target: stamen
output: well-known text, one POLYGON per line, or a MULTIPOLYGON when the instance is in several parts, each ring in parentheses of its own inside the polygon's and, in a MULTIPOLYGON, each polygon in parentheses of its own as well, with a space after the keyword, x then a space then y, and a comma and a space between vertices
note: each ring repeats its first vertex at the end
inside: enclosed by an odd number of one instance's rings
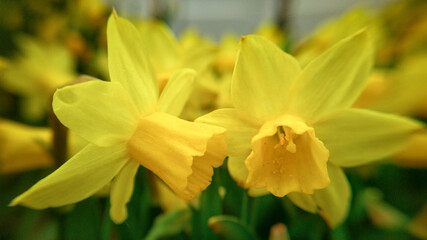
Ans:
POLYGON ((294 137, 295 137, 295 133, 290 129, 286 127, 284 129, 285 133, 285 137, 287 141, 287 145, 286 148, 289 152, 294 153, 296 152, 296 145, 293 141, 294 137))
POLYGON ((289 128, 287 127, 280 126, 278 127, 277 128, 277 134, 279 141, 279 143, 274 146, 274 149, 276 149, 282 146, 284 146, 288 152, 295 153, 296 151, 296 145, 293 141, 296 136, 294 132, 289 128))
POLYGON ((278 136, 280 144, 281 145, 283 146, 285 143, 285 139, 286 137, 282 127, 278 127, 278 136))

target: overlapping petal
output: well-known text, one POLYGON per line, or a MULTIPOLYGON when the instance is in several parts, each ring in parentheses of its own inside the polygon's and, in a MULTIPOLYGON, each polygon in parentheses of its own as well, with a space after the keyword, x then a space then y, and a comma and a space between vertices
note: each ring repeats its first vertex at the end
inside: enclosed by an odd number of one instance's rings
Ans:
POLYGON ((56 91, 53 100, 53 110, 60 121, 75 132, 86 139, 90 142, 100 146, 110 146, 126 140, 132 133, 136 125, 138 118, 138 112, 135 106, 129 98, 127 93, 120 84, 107 82, 97 81, 94 80, 65 87, 56 91))
POLYGON ((329 161, 339 166, 350 167, 365 164, 391 155, 405 148, 406 142, 410 139, 410 135, 415 131, 422 128, 421 124, 410 119, 394 115, 361 109, 348 109, 339 112, 325 120, 314 125, 316 134, 323 142, 330 152, 330 157, 329 161))
POLYGON ((307 212, 316 213, 318 212, 318 208, 316 203, 313 197, 313 195, 300 193, 296 192, 292 192, 291 194, 290 192, 287 196, 292 202, 294 204, 307 212))
POLYGON ((212 112, 198 118, 194 121, 205 123, 216 126, 222 127, 227 129, 227 134, 225 140, 229 149, 228 151, 230 156, 237 156, 248 155, 251 150, 251 139, 258 133, 259 127, 262 125, 258 122, 250 122, 250 117, 249 117, 238 112, 236 109, 224 108, 212 112))
POLYGON ((305 119, 310 120, 312 123, 324 116, 336 110, 348 107, 354 102, 364 88, 369 73, 372 65, 372 46, 369 44, 367 32, 361 31, 341 41, 308 64, 295 82, 290 92, 290 111, 305 119))
POLYGON ((37 209, 61 206, 77 202, 82 200, 92 195, 111 181, 112 179, 126 163, 129 158, 126 151, 126 146, 122 144, 104 148, 90 144, 82 150, 54 172, 37 183, 28 190, 13 200, 11 205, 22 205, 37 209))
POLYGON ((298 62, 291 56, 284 52, 275 45, 263 37, 252 35, 242 37, 234 71, 231 89, 231 96, 235 107, 240 110, 260 119, 264 119, 276 116, 282 113, 286 106, 290 86, 301 70, 298 62))
POLYGON ((191 69, 184 69, 175 73, 168 81, 163 91, 162 92, 158 102, 158 110, 176 116, 180 115, 193 89, 193 85, 196 72, 191 69))
POLYGON ((143 113, 148 111, 155 106, 158 96, 158 83, 150 64, 145 54, 142 38, 134 25, 125 19, 118 16, 113 12, 108 21, 107 29, 108 47, 108 61, 110 78, 112 82, 119 82, 126 90, 130 95, 138 108, 143 113))
POLYGON ((246 180, 247 180, 249 172, 247 167, 245 163, 246 158, 248 157, 251 152, 250 148, 247 153, 243 155, 229 156, 227 163, 228 170, 231 176, 241 188, 248 188, 246 180))
POLYGON ((329 163, 328 166, 328 173, 331 180, 330 184, 327 188, 315 191, 313 197, 319 209, 319 214, 323 217, 330 227, 334 227, 338 225, 344 221, 347 217, 351 201, 351 196, 352 194, 350 186, 345 174, 341 168, 333 164, 329 163))
POLYGON ((116 223, 121 223, 127 218, 128 214, 127 210, 126 205, 129 202, 133 192, 134 184, 134 179, 138 169, 139 163, 131 159, 124 166, 120 171, 113 181, 111 185, 110 196, 110 204, 111 202, 110 213, 111 219, 116 223))
POLYGON ((225 139, 226 144, 227 142, 229 156, 228 161, 228 170, 235 181, 242 187, 246 187, 246 181, 248 174, 247 168, 244 162, 251 151, 251 139, 257 134, 259 126, 257 122, 249 123, 242 119, 249 119, 248 117, 241 114, 235 109, 219 109, 196 119, 195 122, 201 122, 216 126, 220 126, 228 130, 225 139))
POLYGON ((334 227, 343 222, 346 218, 349 210, 351 198, 351 190, 350 185, 342 169, 334 164, 328 163, 328 173, 331 181, 329 186, 323 189, 317 190, 311 195, 294 192, 287 195, 288 198, 297 206, 308 212, 314 213, 318 213, 323 217, 330 227, 334 227))

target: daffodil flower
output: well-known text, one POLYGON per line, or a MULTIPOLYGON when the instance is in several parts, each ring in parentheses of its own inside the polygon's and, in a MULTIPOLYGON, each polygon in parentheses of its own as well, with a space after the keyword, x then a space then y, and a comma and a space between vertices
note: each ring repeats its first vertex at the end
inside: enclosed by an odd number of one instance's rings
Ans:
POLYGON ((199 41, 200 45, 185 45, 177 40, 174 34, 168 26, 163 22, 156 20, 150 21, 141 22, 137 25, 142 36, 143 46, 154 69, 159 83, 159 88, 162 89, 175 71, 182 68, 190 68, 194 69, 199 73, 206 71, 208 66, 213 60, 214 56, 213 54, 214 46, 206 42, 199 41))
POLYGON ((297 43, 291 52, 298 60, 302 67, 304 66, 316 57, 328 49, 334 44, 343 39, 351 35, 358 30, 365 27, 369 33, 373 46, 381 46, 384 41, 383 39, 385 34, 383 30, 384 28, 371 10, 361 7, 356 7, 344 13, 343 15, 329 21, 322 25, 318 28, 301 42, 297 43))
MULTIPOLYGON (((49 150, 53 147, 53 133, 52 129, 45 127, 34 127, 3 119, 0 119, 0 174, 7 174, 16 173, 43 168, 52 168, 55 166, 55 162, 49 150)), ((67 147, 67 153, 73 154, 76 153, 84 147, 87 143, 80 137, 71 132, 68 134, 67 147)))
POLYGON ((231 175, 241 186, 259 191, 264 189, 278 197, 288 196, 296 205, 310 212, 319 212, 327 221, 330 226, 334 226, 345 220, 351 195, 350 187, 341 167, 352 167, 383 158, 403 148, 406 140, 414 130, 420 128, 420 124, 402 117, 366 110, 349 108, 363 89, 370 70, 372 53, 366 32, 363 31, 341 41, 314 60, 302 69, 296 59, 282 51, 272 43, 262 37, 251 35, 242 38, 231 85, 231 96, 235 108, 217 110, 196 120, 197 121, 227 128, 226 140, 229 150, 228 166, 231 175))
POLYGON ((50 141, 52 137, 52 133, 48 128, 36 127, 32 127, 7 120, 0 119, 0 174, 15 173, 40 168, 47 168, 52 167, 56 164, 45 147, 50 145, 50 141))
POLYGON ((54 112, 62 123, 89 141, 88 145, 53 173, 40 181, 27 191, 13 200, 12 205, 20 204, 38 209, 65 205, 79 201, 92 195, 111 181, 110 202, 111 202, 110 215, 113 221, 117 223, 123 222, 127 217, 126 204, 132 195, 135 175, 140 164, 146 167, 161 178, 168 186, 184 199, 192 199, 209 185, 213 174, 213 167, 219 167, 227 154, 224 140, 225 132, 224 128, 198 123, 189 122, 176 117, 181 111, 189 95, 195 74, 193 70, 186 69, 176 72, 171 78, 159 97, 158 83, 149 65, 142 47, 138 31, 131 23, 113 13, 109 20, 107 28, 109 63, 111 82, 96 81, 96 80, 65 87, 56 91, 53 103, 54 112))
POLYGON ((16 39, 20 49, 23 54, 8 64, 10 66, 3 70, 0 80, 1 87, 12 93, 22 96, 23 104, 21 110, 24 117, 28 120, 34 121, 42 119, 46 115, 48 103, 55 89, 72 81, 75 77, 74 69, 75 65, 70 52, 63 46, 56 44, 47 44, 23 35, 16 39))

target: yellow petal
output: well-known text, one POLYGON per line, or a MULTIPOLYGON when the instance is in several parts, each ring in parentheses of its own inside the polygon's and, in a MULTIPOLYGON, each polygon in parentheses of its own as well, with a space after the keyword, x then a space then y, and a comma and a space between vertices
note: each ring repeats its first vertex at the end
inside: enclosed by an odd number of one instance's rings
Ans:
POLYGON ((317 135, 322 141, 330 152, 330 161, 339 166, 350 167, 368 163, 372 161, 384 158, 404 149, 412 133, 418 129, 423 128, 420 124, 410 119, 394 115, 367 110, 359 109, 348 109, 340 112, 321 122, 315 124, 314 127, 317 135))
POLYGON ((248 191, 248 195, 252 197, 258 197, 266 195, 270 193, 266 188, 249 188, 248 191))
POLYGON ((90 142, 100 146, 109 146, 127 140, 132 133, 137 123, 138 117, 138 112, 126 93, 120 84, 100 81, 89 81, 58 89, 54 95, 53 102, 53 110, 60 121, 66 126, 90 142))
POLYGON ((168 212, 173 211, 179 209, 187 208, 188 206, 185 200, 180 197, 174 192, 161 180, 156 176, 153 173, 150 177, 151 183, 153 184, 153 188, 155 193, 156 199, 158 203, 164 212, 168 212))
MULTIPOLYGON (((229 172, 231 176, 241 188, 248 188, 246 181, 247 181, 248 174, 248 170, 245 164, 245 160, 249 155, 251 151, 250 147, 247 151, 247 153, 243 155, 239 155, 235 156, 236 155, 230 156, 228 157, 227 166, 229 172)), ((227 145, 228 148, 231 149, 230 145, 227 145)), ((227 131, 227 135, 228 137, 228 133, 227 131)))
POLYGON ((168 113, 172 115, 178 116, 181 112, 189 97, 193 89, 193 85, 196 72, 191 69, 184 69, 174 73, 170 79, 168 80, 166 85, 160 96, 158 104, 158 110, 162 112, 168 113))
POLYGON ((141 33, 143 44, 144 49, 151 62, 157 73, 166 72, 177 67, 178 62, 180 55, 179 48, 179 44, 175 38, 174 34, 168 27, 165 23, 158 21, 152 21, 138 26, 141 33))
POLYGON ((240 114, 234 109, 219 109, 196 119, 195 121, 210 124, 210 125, 219 126, 228 130, 225 139, 229 153, 228 164, 228 170, 235 181, 242 187, 246 187, 246 181, 248 174, 246 166, 244 162, 251 151, 251 139, 257 134, 259 127, 257 123, 249 123, 242 119, 250 119, 240 114))
POLYGON ((290 111, 305 119, 309 119, 312 123, 323 116, 336 110, 348 107, 354 102, 364 88, 372 63, 372 51, 366 31, 362 31, 344 39, 308 64, 296 81, 290 92, 290 111))
POLYGON ((316 190, 313 194, 291 193, 286 196, 296 205, 306 211, 313 213, 318 213, 323 217, 330 227, 334 227, 343 222, 347 216, 349 210, 351 199, 351 188, 345 175, 341 168, 328 162, 328 174, 330 178, 330 185, 324 189, 316 190))
POLYGON ((6 120, 0 119, 0 174, 9 173, 15 173, 40 168, 44 168, 53 167, 55 164, 48 150, 52 136, 52 132, 47 128, 40 128, 32 127, 6 120))
POLYGON ((250 35, 245 37, 242 37, 234 71, 231 89, 231 95, 234 106, 238 109, 251 114, 252 116, 263 119, 275 116, 282 113, 286 106, 289 89, 293 81, 301 71, 298 62, 291 56, 284 52, 275 45, 266 39, 262 37, 254 35, 250 35))
POLYGON ((133 160, 129 160, 120 171, 114 179, 111 185, 110 200, 111 205, 110 210, 110 216, 113 221, 117 224, 119 224, 126 220, 128 215, 126 204, 129 202, 133 192, 134 184, 134 179, 138 169, 139 163, 133 160))
POLYGON ((392 161, 400 166, 416 168, 427 168, 427 131, 423 131, 422 133, 414 134, 411 138, 407 147, 403 150, 399 152, 394 156, 392 157, 392 161))
POLYGON ((252 151, 245 162, 249 172, 247 183, 249 187, 258 188, 266 187, 266 189, 276 196, 281 197, 291 192, 298 192, 312 194, 314 190, 324 188, 329 184, 329 180, 326 165, 329 154, 323 143, 316 138, 313 128, 309 127, 301 120, 292 116, 285 115, 277 119, 265 123, 261 128, 259 132, 252 140, 252 151))
POLYGON ((89 197, 110 182, 128 160, 126 145, 119 145, 103 148, 90 144, 54 172, 38 182, 28 190, 13 200, 11 204, 13 206, 18 204, 37 209, 41 209, 51 207, 56 207, 77 202, 89 197))
POLYGON ((336 166, 333 164, 328 164, 328 173, 331 180, 330 184, 327 188, 315 191, 313 197, 319 209, 319 213, 325 220, 330 227, 334 227, 338 225, 343 222, 346 218, 348 214, 349 209, 351 200, 351 189, 347 179, 344 173, 341 168, 336 166))
POLYGON ((293 193, 289 193, 287 196, 292 202, 294 204, 300 208, 308 212, 312 213, 316 213, 318 212, 318 208, 316 203, 313 197, 314 196, 310 194, 306 194, 294 192, 293 193))
POLYGON ((228 151, 230 156, 237 156, 248 155, 251 150, 251 140, 258 132, 261 122, 250 122, 250 117, 247 116, 240 113, 234 109, 226 108, 224 109, 219 109, 198 118, 194 121, 221 127, 227 129, 227 134, 225 138, 228 147, 228 151))
POLYGON ((145 54, 142 39, 134 25, 128 21, 118 16, 113 12, 109 18, 107 27, 108 53, 108 63, 111 82, 119 82, 129 93, 139 110, 142 112, 148 111, 155 106, 158 96, 158 83, 145 54))
POLYGON ((215 51, 216 49, 212 46, 196 46, 194 47, 186 50, 180 60, 180 65, 184 67, 188 67, 194 69, 198 72, 204 72, 209 67, 212 65, 215 59, 215 51))
POLYGON ((128 143, 129 152, 134 159, 157 175, 173 190, 183 198, 188 200, 194 198, 198 193, 206 188, 210 183, 213 173, 213 167, 219 167, 222 163, 227 154, 224 139, 226 130, 222 128, 205 124, 189 122, 161 112, 156 112, 141 119, 137 128, 128 143))

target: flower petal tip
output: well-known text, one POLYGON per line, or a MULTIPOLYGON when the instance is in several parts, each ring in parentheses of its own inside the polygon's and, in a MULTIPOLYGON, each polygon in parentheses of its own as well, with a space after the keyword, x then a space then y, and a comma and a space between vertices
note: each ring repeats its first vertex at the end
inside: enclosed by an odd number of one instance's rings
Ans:
POLYGON ((113 8, 112 11, 111 16, 118 18, 119 17, 117 12, 115 8, 113 8))
POLYGON ((19 198, 18 200, 19 197, 15 198, 8 204, 9 207, 13 207, 18 205, 19 203, 19 198))

